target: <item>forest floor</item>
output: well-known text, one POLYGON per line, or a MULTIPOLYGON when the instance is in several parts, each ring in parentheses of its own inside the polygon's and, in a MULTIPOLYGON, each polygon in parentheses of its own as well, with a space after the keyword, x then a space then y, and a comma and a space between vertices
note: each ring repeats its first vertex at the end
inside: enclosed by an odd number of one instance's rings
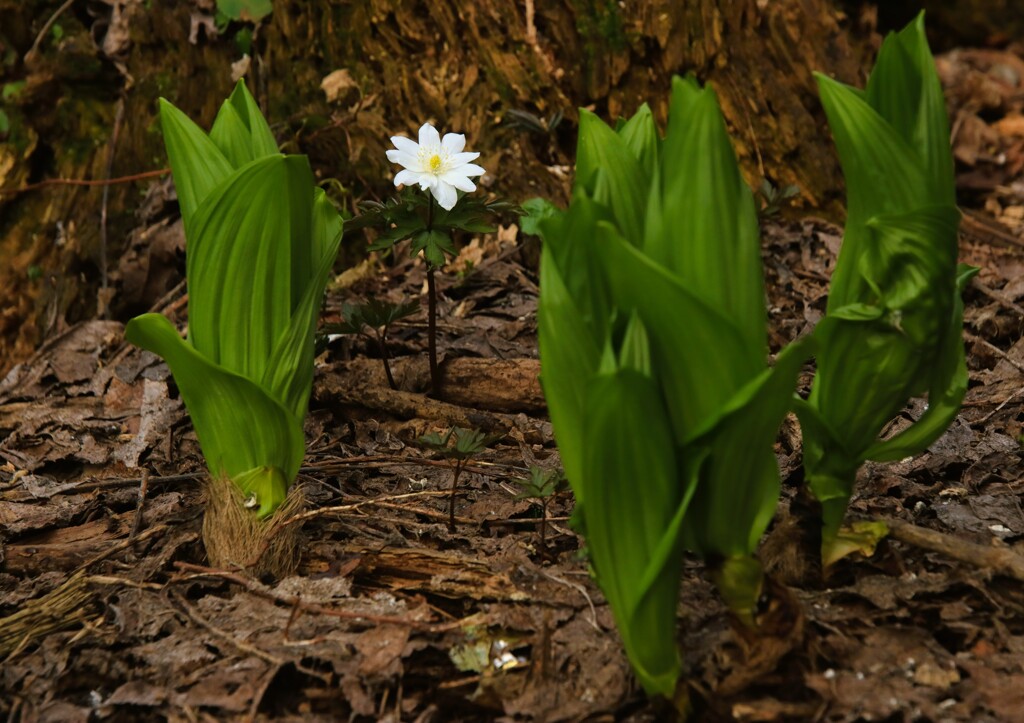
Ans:
MULTIPOLYGON (((0 383, 0 707, 7 721, 388 720, 664 720, 666 712, 648 702, 631 677, 608 607, 589 575, 580 539, 569 526, 571 494, 550 499, 544 524, 540 501, 521 497, 518 482, 532 465, 555 469, 558 459, 537 378, 535 242, 510 228, 473 241, 441 278, 441 349, 445 358, 444 402, 427 399, 425 311, 394 326, 391 345, 399 391, 387 387, 376 347, 360 337, 335 338, 320 357, 306 430, 310 448, 300 478, 308 500, 299 574, 275 583, 207 566, 201 540, 204 463, 174 383, 160 359, 123 343, 121 322, 90 320, 49 341, 0 383), (421 435, 455 426, 480 429, 497 438, 461 475, 455 530, 446 524, 451 467, 416 441, 421 435)), ((679 633, 697 721, 1024 721, 1024 465, 1021 454, 1024 390, 1024 66, 1020 52, 956 51, 939 60, 951 107, 963 208, 962 260, 983 268, 965 294, 970 389, 958 420, 928 453, 896 464, 867 466, 851 508, 853 518, 902 521, 872 557, 843 560, 823 582, 794 567, 791 553, 800 521, 789 513, 801 476, 797 426, 787 421, 777 446, 784 482, 784 501, 761 552, 767 567, 799 601, 799 619, 754 641, 737 634, 698 560, 688 559, 683 570, 679 633)), ((773 353, 820 320, 842 229, 816 218, 767 219, 763 223, 773 353)), ((329 293, 325 322, 338 321, 341 304, 367 298, 424 299, 424 266, 401 255, 387 265, 367 263, 341 276, 329 293)), ((180 259, 180 226, 171 203, 157 204, 132 253, 180 259)), ((183 327, 187 307, 181 284, 156 307, 183 327)), ((166 181, 151 196, 167 195, 166 181)))

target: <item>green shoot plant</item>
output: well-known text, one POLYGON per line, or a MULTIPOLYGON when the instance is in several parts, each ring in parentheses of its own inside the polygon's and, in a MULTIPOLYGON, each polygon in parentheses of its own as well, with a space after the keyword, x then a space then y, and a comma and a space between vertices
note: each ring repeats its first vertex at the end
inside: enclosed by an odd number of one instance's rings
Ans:
POLYGON ((551 502, 560 494, 568 490, 568 483, 562 471, 557 469, 544 469, 531 464, 529 477, 515 480, 520 492, 514 499, 519 500, 527 499, 536 500, 541 509, 541 517, 539 533, 539 549, 542 556, 546 554, 546 537, 548 522, 548 512, 551 502))
POLYGON ((303 423, 313 380, 314 336, 321 301, 342 234, 342 219, 316 184, 306 157, 282 154, 254 100, 241 80, 206 134, 168 101, 161 99, 161 125, 180 204, 187 242, 186 272, 189 298, 188 338, 183 339, 165 316, 147 313, 128 322, 125 339, 162 357, 170 368, 192 420, 212 480, 229 480, 238 490, 254 523, 268 519, 285 501, 305 453, 303 423))
POLYGON ((461 474, 472 458, 483 452, 495 439, 478 430, 465 429, 455 426, 442 436, 436 431, 420 437, 419 442, 425 447, 437 453, 450 462, 453 472, 453 477, 449 502, 449 531, 454 532, 456 528, 455 509, 455 501, 461 474))
POLYGON ((391 389, 398 390, 390 365, 390 356, 387 344, 387 339, 390 327, 395 322, 418 313, 420 306, 415 302, 394 303, 373 299, 361 304, 344 304, 342 308, 343 323, 328 325, 325 330, 328 334, 356 334, 364 336, 377 344, 388 383, 391 389), (373 337, 368 333, 367 329, 371 330, 373 337))
POLYGON ((760 207, 758 213, 761 218, 771 218, 780 214, 785 203, 791 199, 799 195, 799 188, 793 184, 782 187, 777 187, 768 178, 762 178, 758 191, 760 207))
POLYGON ((804 439, 804 463, 808 485, 823 507, 822 553, 826 566, 854 550, 870 552, 885 526, 867 523, 841 533, 841 526, 859 467, 865 460, 892 461, 918 454, 935 441, 954 419, 965 393, 968 379, 962 339, 962 288, 977 269, 957 265, 959 212, 955 203, 954 171, 947 116, 939 78, 926 39, 922 14, 903 30, 887 37, 863 92, 818 74, 819 89, 846 178, 848 211, 842 247, 832 277, 826 315, 814 333, 818 340, 817 371, 809 399, 798 407, 804 439), (914 424, 887 440, 878 436, 913 396, 928 396, 928 408, 914 424))
POLYGON ((723 597, 740 620, 752 623, 764 576, 752 553, 773 515, 781 486, 773 445, 778 426, 790 405, 798 371, 809 352, 807 340, 790 346, 768 367, 766 313, 755 200, 741 176, 714 92, 689 79, 674 78, 667 135, 661 139, 646 105, 614 130, 586 110, 581 111, 575 188, 567 211, 536 210, 543 242, 538 320, 543 387, 565 471, 578 502, 596 579, 608 600, 633 669, 646 691, 672 699, 682 708, 681 664, 674 636, 682 554, 685 546, 707 558, 723 597))

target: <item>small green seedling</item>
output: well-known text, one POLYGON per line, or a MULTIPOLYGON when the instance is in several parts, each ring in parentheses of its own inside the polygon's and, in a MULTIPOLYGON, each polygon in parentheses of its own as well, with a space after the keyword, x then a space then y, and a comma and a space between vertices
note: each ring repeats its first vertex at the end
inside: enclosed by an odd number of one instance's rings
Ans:
POLYGON ((552 135, 564 120, 564 113, 559 110, 546 119, 528 111, 513 109, 506 112, 504 124, 509 129, 542 135, 552 135))
POLYGON ((453 426, 443 437, 435 431, 420 437, 419 442, 424 446, 436 452, 449 461, 453 470, 453 478, 449 503, 449 531, 456 530, 454 505, 460 477, 471 458, 484 451, 495 438, 489 437, 479 430, 471 430, 453 426))
POLYGON ((521 491, 514 499, 521 500, 526 499, 537 500, 541 510, 541 516, 539 548, 542 556, 546 553, 546 538, 548 511, 551 502, 560 494, 569 489, 568 481, 561 470, 553 469, 544 469, 531 464, 529 478, 514 480, 521 491))
POLYGON ((342 308, 343 323, 328 325, 325 331, 330 334, 357 334, 376 341, 380 354, 388 383, 391 389, 398 390, 389 362, 390 356, 387 345, 387 338, 390 327, 395 322, 415 314, 421 309, 417 302, 392 303, 374 299, 361 304, 344 304, 342 308), (368 330, 372 330, 372 336, 368 330))
POLYGON ((785 202, 799 195, 799 188, 793 184, 782 187, 777 187, 768 178, 763 178, 758 190, 760 205, 758 213, 761 218, 770 218, 776 216, 780 213, 785 202))

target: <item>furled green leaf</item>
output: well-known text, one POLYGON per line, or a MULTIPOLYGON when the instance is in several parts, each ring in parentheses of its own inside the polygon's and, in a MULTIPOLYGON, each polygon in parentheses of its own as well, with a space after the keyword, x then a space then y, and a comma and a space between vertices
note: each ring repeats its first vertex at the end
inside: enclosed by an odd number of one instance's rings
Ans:
POLYGON ((745 383, 759 374, 764 362, 752 359, 731 319, 692 294, 679 278, 628 243, 608 223, 597 224, 595 248, 603 255, 604 266, 609 276, 614 297, 624 312, 637 311, 650 333, 655 374, 665 393, 677 443, 684 444, 699 427, 717 414, 724 403, 745 383))
POLYGON ((322 300, 338 251, 342 235, 342 220, 322 190, 316 189, 314 196, 311 248, 319 256, 313 259, 316 265, 315 274, 307 283, 303 297, 293 310, 288 326, 277 339, 273 354, 266 368, 261 384, 299 418, 304 418, 312 385, 315 350, 313 341, 322 300))
POLYGON ((231 95, 227 101, 234 109, 249 133, 249 141, 252 152, 252 160, 268 155, 279 153, 280 151, 269 125, 260 110, 254 98, 249 91, 243 79, 239 79, 231 95))
POLYGON ((169 366, 187 407, 211 474, 234 479, 257 468, 272 467, 279 469, 282 474, 265 478, 275 486, 257 491, 261 517, 270 513, 284 498, 288 485, 280 490, 279 481, 294 479, 304 455, 305 445, 301 420, 255 383, 208 360, 183 339, 163 315, 145 314, 130 321, 125 330, 125 337, 129 342, 160 355, 169 366))
POLYGON ((765 296, 760 249, 760 236, 753 194, 740 175, 735 155, 713 89, 699 87, 693 79, 674 78, 669 126, 662 148, 660 176, 662 191, 660 234, 645 237, 643 249, 646 254, 675 274, 688 291, 731 320, 747 348, 747 356, 763 361, 767 349, 765 296))
POLYGON ((186 233, 186 237, 190 237, 193 217, 200 204, 212 190, 224 181, 234 170, 229 160, 206 134, 182 112, 162 97, 160 103, 161 126, 174 180, 186 233))
POLYGON ((660 141, 652 113, 648 105, 644 102, 637 111, 617 132, 631 152, 639 161, 645 177, 649 179, 653 178, 659 162, 659 149, 660 141))
POLYGON ((967 378, 961 334, 962 306, 956 271, 958 212, 954 204, 953 165, 946 114, 939 81, 920 18, 885 41, 865 93, 818 75, 819 88, 846 178, 848 213, 842 246, 831 283, 826 317, 814 332, 818 340, 817 371, 809 403, 796 405, 803 429, 807 481, 823 508, 823 554, 833 561, 845 546, 836 540, 859 465, 866 459, 891 460, 918 453, 935 440, 954 418, 966 388, 967 378), (928 393, 928 411, 912 426, 889 440, 878 441, 878 435, 911 397, 928 393))
POLYGON ((323 192, 316 187, 306 158, 279 155, 270 130, 242 82, 221 109, 210 138, 171 104, 162 100, 162 123, 186 226, 187 248, 186 271, 189 290, 189 339, 183 341, 165 318, 150 314, 131 320, 125 338, 164 357, 173 374, 187 406, 211 474, 230 478, 244 493, 254 495, 259 517, 266 517, 280 505, 295 478, 304 453, 303 421, 312 384, 315 327, 322 297, 341 238, 342 220, 323 192))
POLYGON ((245 84, 244 79, 239 79, 232 94, 221 106, 210 132, 210 137, 236 169, 258 158, 279 153, 279 150, 270 128, 245 84))
POLYGON ((596 340, 580 322, 581 314, 574 299, 563 282, 549 245, 545 244, 541 254, 540 283, 543 290, 538 306, 538 331, 541 366, 541 380, 566 475, 573 487, 578 504, 582 503, 585 493, 582 485, 584 444, 583 437, 584 407, 588 382, 597 368, 600 353, 596 340))
POLYGON ((617 225, 625 237, 638 246, 643 238, 644 216, 647 189, 651 179, 645 175, 641 162, 622 138, 595 115, 585 110, 581 110, 576 169, 578 184, 585 188, 592 199, 612 210, 617 225))
POLYGON ((677 524, 672 523, 685 499, 678 483, 670 428, 658 388, 652 379, 629 367, 595 377, 586 396, 584 478, 588 486, 600 484, 600 489, 588 489, 585 505, 589 548, 598 579, 608 599, 637 677, 647 692, 671 697, 682 669, 674 637, 681 552, 677 524), (668 542, 668 554, 655 555, 667 534, 675 537, 668 542), (643 480, 643 493, 635 487, 638 480, 643 480))
POLYGON ((940 81, 924 30, 924 13, 920 12, 916 19, 900 32, 890 34, 883 43, 865 91, 866 100, 918 154, 927 170, 928 193, 933 203, 955 205, 955 188, 948 118, 940 81))
POLYGON ((954 309, 949 326, 945 333, 945 348, 940 350, 935 363, 931 365, 928 406, 924 413, 914 424, 891 438, 874 443, 864 455, 868 459, 879 461, 894 461, 918 454, 928 448, 948 427, 956 417, 967 389, 969 379, 962 336, 963 312, 963 303, 960 295, 968 282, 979 270, 975 267, 962 265, 958 268, 957 289, 954 299, 954 309))
POLYGON ((578 314, 576 323, 581 325, 592 335, 594 345, 603 344, 613 308, 607 278, 597 244, 601 241, 595 238, 594 230, 598 221, 609 218, 605 208, 595 203, 582 193, 576 193, 568 211, 553 214, 541 222, 540 227, 543 235, 545 248, 550 251, 552 263, 558 268, 561 281, 565 286, 568 294, 575 302, 578 314))
POLYGON ((226 100, 221 106, 209 134, 210 139, 215 143, 234 168, 238 168, 254 159, 252 146, 249 131, 235 107, 226 100))
POLYGON ((708 446, 709 452, 699 467, 687 472, 700 480, 690 508, 686 534, 690 549, 727 557, 744 557, 752 554, 774 515, 780 491, 779 470, 773 446, 782 419, 789 410, 797 376, 812 350, 812 340, 802 339, 785 348, 779 355, 775 365, 737 392, 734 399, 724 404, 719 419, 690 444, 695 447, 708 446))
POLYGON ((186 261, 189 297, 189 340, 205 358, 250 379, 261 379, 279 339, 308 288, 311 275, 310 243, 314 185, 307 160, 303 157, 274 155, 261 158, 241 168, 210 193, 196 213, 190 236, 186 261))

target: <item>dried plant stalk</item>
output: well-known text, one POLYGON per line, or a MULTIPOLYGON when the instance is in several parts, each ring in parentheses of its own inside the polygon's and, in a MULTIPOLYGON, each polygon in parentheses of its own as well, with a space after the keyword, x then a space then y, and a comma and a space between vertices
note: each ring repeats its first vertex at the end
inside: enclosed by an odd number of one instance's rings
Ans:
POLYGON ((254 511, 246 508, 243 492, 227 477, 209 477, 206 486, 206 508, 203 524, 203 539, 210 564, 215 567, 229 569, 241 569, 257 577, 268 575, 275 578, 286 577, 296 571, 301 555, 301 525, 281 526, 282 522, 305 508, 306 498, 301 485, 292 485, 283 504, 268 518, 259 520, 254 511))

